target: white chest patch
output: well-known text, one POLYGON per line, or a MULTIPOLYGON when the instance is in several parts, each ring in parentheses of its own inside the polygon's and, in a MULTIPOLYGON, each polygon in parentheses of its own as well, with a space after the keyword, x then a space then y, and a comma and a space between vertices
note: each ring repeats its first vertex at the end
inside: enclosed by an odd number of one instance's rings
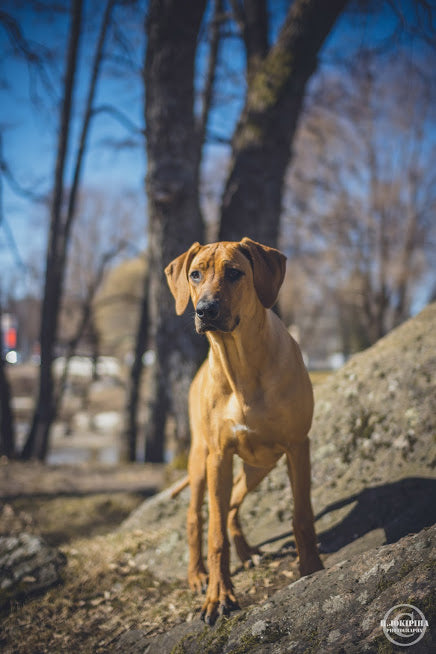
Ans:
POLYGON ((246 434, 255 433, 254 430, 250 429, 247 425, 243 424, 235 423, 237 424, 232 425, 232 431, 234 436, 236 437, 240 434, 246 434))

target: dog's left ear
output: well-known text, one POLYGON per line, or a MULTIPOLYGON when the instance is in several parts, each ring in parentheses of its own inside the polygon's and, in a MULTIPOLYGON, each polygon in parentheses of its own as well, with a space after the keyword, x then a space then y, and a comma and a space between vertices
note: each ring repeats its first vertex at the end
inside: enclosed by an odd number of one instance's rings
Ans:
POLYGON ((193 258, 202 246, 197 241, 184 253, 175 259, 165 268, 165 272, 170 290, 175 299, 176 305, 176 311, 177 315, 182 315, 188 304, 190 297, 188 278, 188 271, 193 258))
POLYGON ((278 250, 258 243, 249 238, 245 237, 240 242, 240 249, 250 261, 252 265, 253 271, 254 285, 258 296, 263 305, 267 308, 271 308, 276 302, 279 290, 283 282, 286 268, 286 257, 278 250))

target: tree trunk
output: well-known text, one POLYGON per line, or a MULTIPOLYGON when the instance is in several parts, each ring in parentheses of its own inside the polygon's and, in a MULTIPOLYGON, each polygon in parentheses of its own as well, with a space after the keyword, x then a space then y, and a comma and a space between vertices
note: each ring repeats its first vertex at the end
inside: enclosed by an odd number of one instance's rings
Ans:
POLYGON ((197 240, 202 240, 204 230, 198 200, 199 165, 201 148, 194 118, 194 66, 198 33, 207 0, 192 0, 187 11, 186 5, 178 0, 150 0, 147 24, 147 43, 144 78, 145 88, 145 112, 148 165, 146 183, 148 198, 149 244, 148 256, 149 268, 149 306, 150 335, 156 354, 156 361, 152 368, 148 388, 146 430, 146 461, 161 462, 164 458, 164 428, 170 409, 175 413, 178 438, 187 443, 189 434, 186 395, 186 390, 198 364, 201 348, 191 323, 176 317, 174 306, 164 275, 164 267, 197 240))
POLYGON ((45 459, 48 451, 50 430, 56 415, 57 402, 55 397, 51 367, 55 352, 56 337, 71 230, 76 213, 75 209, 83 163, 92 115, 92 108, 103 56, 103 50, 112 11, 114 4, 114 0, 107 1, 94 58, 84 115, 79 139, 71 189, 69 194, 66 215, 64 221, 62 215, 62 203, 64 196, 64 172, 69 136, 71 111, 77 65, 78 49, 81 30, 82 0, 74 0, 72 7, 72 18, 63 101, 51 217, 50 237, 47 258, 45 284, 40 337, 41 355, 39 394, 31 429, 22 454, 23 458, 34 456, 41 460, 45 459))
POLYGON ((11 395, 10 388, 5 368, 5 364, 2 357, 0 357, 0 456, 5 456, 8 458, 14 458, 15 454, 15 437, 14 422, 11 407, 11 395))
POLYGON ((295 0, 291 6, 277 41, 262 62, 256 65, 253 73, 249 78, 245 105, 232 142, 232 161, 222 200, 221 219, 219 238, 223 240, 240 240, 244 235, 271 246, 277 246, 281 208, 283 179, 290 157, 290 148, 302 107, 306 83, 316 68, 318 52, 348 0, 295 0))
POLYGON ((408 190, 408 198, 406 212, 406 225, 404 239, 398 258, 398 272, 394 284, 394 295, 396 299, 394 303, 393 312, 392 328, 397 326, 406 319, 410 314, 410 309, 408 301, 408 295, 410 284, 410 271, 413 257, 420 240, 420 230, 418 210, 419 202, 418 198, 419 194, 418 180, 415 171, 419 169, 419 164, 415 156, 412 164, 411 171, 408 176, 408 183, 406 187, 408 190))
POLYGON ((50 230, 46 264, 45 282, 40 335, 41 359, 38 397, 30 431, 22 453, 23 458, 36 457, 44 461, 47 453, 49 432, 55 415, 54 387, 51 367, 53 359, 63 280, 64 266, 63 256, 64 246, 62 235, 62 208, 64 185, 64 173, 68 142, 74 85, 81 28, 82 0, 74 0, 71 9, 72 16, 67 57, 67 66, 64 87, 64 96, 62 105, 54 188, 52 201, 50 230))
POLYGON ((247 65, 246 66, 248 80, 252 76, 264 60, 268 52, 268 21, 267 0, 244 0, 243 5, 238 5, 238 0, 232 0, 232 5, 236 19, 241 29, 245 45, 247 65))
POLYGON ((7 376, 5 363, 3 357, 3 346, 2 315, 2 308, 0 304, 0 455, 12 458, 15 456, 15 439, 14 420, 11 408, 11 395, 9 381, 7 376))
POLYGON ((149 277, 147 268, 144 278, 143 295, 141 303, 137 332, 135 342, 135 347, 134 360, 130 370, 130 374, 126 394, 125 423, 125 432, 122 445, 122 457, 125 461, 136 462, 137 440, 137 435, 138 431, 137 418, 141 384, 141 378, 143 370, 143 356, 147 346, 148 340, 148 326, 149 322, 148 301, 149 296, 148 289, 149 277))

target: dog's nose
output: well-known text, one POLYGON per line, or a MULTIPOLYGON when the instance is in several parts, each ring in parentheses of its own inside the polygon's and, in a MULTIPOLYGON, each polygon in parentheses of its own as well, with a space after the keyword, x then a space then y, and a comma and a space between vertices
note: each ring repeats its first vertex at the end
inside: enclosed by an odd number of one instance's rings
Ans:
POLYGON ((196 312, 197 316, 201 319, 212 320, 218 316, 219 312, 219 300, 200 299, 196 307, 196 312))

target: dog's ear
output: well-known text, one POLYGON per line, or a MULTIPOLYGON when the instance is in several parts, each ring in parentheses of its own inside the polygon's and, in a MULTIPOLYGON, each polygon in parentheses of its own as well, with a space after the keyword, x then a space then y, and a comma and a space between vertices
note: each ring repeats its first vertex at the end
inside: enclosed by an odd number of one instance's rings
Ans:
POLYGON ((250 261, 253 269, 254 286, 258 296, 263 305, 267 308, 271 308, 276 302, 279 290, 283 282, 286 268, 286 257, 276 249, 260 244, 244 236, 240 243, 241 250, 250 261))
POLYGON ((165 272, 170 290, 175 299, 176 305, 176 311, 177 315, 182 315, 188 304, 190 297, 188 278, 188 271, 193 258, 202 246, 197 241, 184 253, 175 259, 165 268, 165 272))

